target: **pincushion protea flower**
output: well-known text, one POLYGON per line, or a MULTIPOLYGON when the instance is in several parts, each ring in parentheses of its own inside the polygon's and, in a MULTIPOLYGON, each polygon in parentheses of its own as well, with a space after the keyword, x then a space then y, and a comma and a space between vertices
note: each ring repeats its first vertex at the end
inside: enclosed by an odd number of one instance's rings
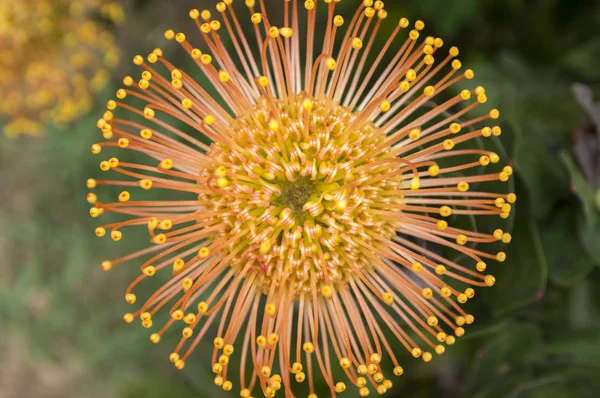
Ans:
POLYGON ((106 21, 97 20, 98 15, 117 24, 123 19, 123 11, 119 2, 107 0, 3 0, 0 4, 0 102, 0 122, 6 135, 13 137, 21 134, 38 135, 50 124, 65 125, 91 109, 93 102, 93 92, 104 87, 110 75, 108 70, 117 64, 119 57, 113 35, 104 25, 106 21))
POLYGON ((473 70, 461 70, 457 47, 444 51, 441 38, 420 37, 425 24, 401 19, 380 49, 373 44, 387 14, 383 2, 363 1, 349 23, 335 13, 336 1, 284 1, 281 28, 268 18, 263 1, 246 0, 251 24, 244 24, 229 0, 216 5, 218 20, 210 11, 190 11, 204 44, 169 30, 164 36, 179 43, 197 65, 186 72, 167 61, 159 50, 133 61, 144 69, 139 82, 128 76, 98 125, 107 140, 93 145, 92 153, 119 147, 147 155, 148 164, 130 163, 114 157, 100 163, 101 170, 120 173, 125 179, 87 181, 88 188, 105 185, 126 187, 115 202, 106 203, 90 192, 91 216, 109 212, 127 215, 129 219, 98 227, 95 234, 121 240, 123 229, 139 225, 149 229, 151 247, 101 264, 105 271, 128 263, 141 265, 141 273, 125 291, 128 303, 143 303, 123 318, 129 323, 138 317, 147 329, 162 320, 150 338, 156 344, 168 330, 177 329, 183 335, 169 359, 181 370, 203 338, 213 339, 212 369, 216 375, 214 382, 225 390, 238 389, 243 398, 260 391, 270 398, 282 389, 286 397, 294 396, 295 383, 308 382, 311 398, 315 398, 315 378, 323 377, 333 397, 353 385, 363 397, 373 390, 384 394, 392 385, 390 376, 403 374, 398 346, 428 363, 465 333, 463 326, 475 320, 460 307, 476 294, 474 289, 494 285, 494 277, 485 273, 488 260, 505 261, 505 254, 477 249, 480 244, 511 241, 511 235, 498 229, 491 233, 470 231, 450 224, 458 216, 508 217, 516 195, 485 192, 486 183, 509 180, 511 167, 497 168, 498 154, 468 144, 473 140, 502 133, 492 121, 500 116, 498 110, 483 110, 486 97, 483 87, 455 90, 457 84, 474 78, 473 70), (142 301, 133 292, 149 278, 160 278, 164 285, 142 301), (144 199, 144 190, 176 191, 189 198, 144 199), (464 264, 455 263, 436 248, 463 254, 464 264), (317 27, 317 8, 324 8, 328 19, 321 29, 317 27), (247 38, 242 29, 248 25, 255 31, 247 38), (231 52, 223 43, 231 41, 231 52))

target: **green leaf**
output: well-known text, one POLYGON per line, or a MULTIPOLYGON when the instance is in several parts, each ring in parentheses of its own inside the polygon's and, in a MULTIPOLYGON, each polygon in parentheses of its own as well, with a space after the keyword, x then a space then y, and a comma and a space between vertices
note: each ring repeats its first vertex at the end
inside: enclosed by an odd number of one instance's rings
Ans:
MULTIPOLYGON (((545 147, 541 145, 536 136, 520 134, 516 134, 514 154, 514 164, 516 172, 523 179, 528 190, 531 205, 530 208, 536 219, 544 218, 561 199, 565 198, 568 194, 568 177, 561 165, 556 161, 555 156, 547 151, 545 147)), ((519 132, 521 128, 520 126, 514 126, 515 131, 519 132)))
MULTIPOLYGON (((523 368, 534 359, 537 351, 541 345, 541 333, 537 326, 530 324, 516 325, 516 326, 505 331, 489 342, 478 355, 478 359, 474 363, 469 374, 469 389, 476 392, 479 388, 493 386, 497 388, 504 384, 514 384, 513 376, 517 376, 517 382, 522 381, 519 377, 524 372, 523 368), (500 380, 507 376, 510 380, 500 380)), ((484 393, 481 397, 495 396, 484 393)))
POLYGON ((600 367, 600 330, 592 328, 580 330, 573 330, 552 338, 548 344, 544 347, 542 352, 550 357, 554 358, 554 362, 571 365, 582 364, 589 366, 600 367))
POLYGON ((594 266, 592 261, 579 241, 577 233, 577 209, 565 206, 555 211, 554 216, 539 224, 540 239, 547 262, 549 277, 553 282, 559 285, 570 285, 583 279, 590 273, 594 266))
POLYGON ((526 383, 519 384, 513 392, 506 395, 506 398, 561 398, 569 395, 569 389, 564 376, 562 375, 553 375, 542 378, 535 379, 526 383))
POLYGON ((481 386, 481 388, 472 394, 473 398, 504 398, 516 388, 531 379, 532 375, 528 372, 519 374, 511 374, 505 377, 497 378, 495 382, 488 385, 481 386))
POLYGON ((568 170, 572 180, 573 188, 580 199, 582 203, 582 211, 578 219, 578 223, 579 239, 596 265, 600 267, 600 213, 596 207, 596 197, 595 192, 591 189, 573 158, 568 152, 564 151, 560 155, 561 160, 568 170))

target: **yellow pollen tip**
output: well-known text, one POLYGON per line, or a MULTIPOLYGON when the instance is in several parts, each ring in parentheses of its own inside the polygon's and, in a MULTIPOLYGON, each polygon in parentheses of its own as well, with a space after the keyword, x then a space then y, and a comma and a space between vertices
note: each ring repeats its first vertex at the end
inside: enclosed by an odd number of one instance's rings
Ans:
POLYGON ((112 262, 108 261, 103 261, 101 265, 102 270, 104 271, 108 271, 113 268, 111 267, 113 266, 112 262))
POLYGON ((164 36, 167 40, 171 40, 174 39, 175 35, 174 31, 169 29, 164 32, 164 36))
POLYGON ((187 98, 183 98, 181 102, 182 106, 187 109, 191 109, 193 106, 193 101, 187 98))
POLYGON ((453 149, 455 144, 454 145, 454 141, 450 139, 445 139, 447 140, 444 140, 442 145, 444 149, 444 150, 448 151, 453 149))
POLYGON ((338 393, 344 392, 346 390, 346 386, 345 383, 341 382, 337 382, 335 386, 335 391, 338 393))
POLYGON ((205 301, 198 303, 197 308, 199 313, 202 314, 206 313, 208 310, 208 305, 205 301))
POLYGON ((428 173, 429 171, 430 176, 434 177, 438 175, 439 175, 440 170, 438 165, 433 165, 428 168, 428 173))
POLYGON ((418 273, 422 271, 422 264, 418 262, 414 262, 416 263, 413 263, 411 269, 412 267, 413 272, 418 273))
POLYGON ((381 103, 380 108, 380 110, 383 112, 388 112, 391 108, 391 102, 390 104, 389 100, 385 100, 381 103))
POLYGON ((475 293, 474 289, 472 288, 466 288, 464 294, 470 299, 474 297, 475 293))
POLYGON ((413 357, 418 358, 421 356, 422 352, 423 351, 419 348, 414 348, 411 351, 411 355, 412 353, 413 357))
POLYGON ((486 270, 487 266, 485 262, 481 262, 481 261, 476 264, 476 269, 480 272, 484 272, 486 270))
POLYGON ((302 101, 302 106, 305 111, 310 111, 312 110, 314 105, 312 101, 310 99, 306 99, 302 101))
POLYGON ((272 246, 270 242, 268 241, 263 241, 260 245, 260 252, 263 254, 265 254, 269 252, 272 246))
POLYGON ((460 124, 458 123, 452 123, 449 127, 450 132, 454 134, 456 134, 460 132, 462 128, 460 124))
POLYGON ((385 292, 382 297, 383 297, 383 300, 386 304, 391 305, 394 303, 394 298, 392 293, 390 292, 385 292))
POLYGON ((463 235, 464 234, 459 234, 456 238, 456 242, 460 245, 465 245, 468 241, 468 240, 467 236, 463 235))
POLYGON ((214 339, 213 342, 215 348, 220 349, 224 347, 224 342, 223 338, 219 337, 218 337, 214 339))
POLYGON ((269 79, 267 77, 263 76, 262 76, 258 78, 258 82, 260 86, 264 87, 268 87, 269 85, 269 79))
POLYGON ((91 204, 95 204, 97 201, 97 195, 93 193, 88 193, 86 196, 86 198, 87 202, 91 204))
POLYGON ((312 343, 310 342, 305 342, 303 345, 303 351, 307 352, 305 353, 310 353, 314 352, 314 347, 312 343))
POLYGON ((271 368, 268 366, 263 366, 260 371, 261 374, 265 377, 269 377, 271 373, 271 368))
POLYGON ((415 177, 411 179, 410 184, 410 189, 413 190, 418 190, 420 186, 420 181, 418 177, 415 177))
POLYGON ((198 255, 201 258, 205 258, 209 256, 210 250, 208 248, 204 247, 199 250, 198 255))
POLYGON ((150 341, 155 344, 159 343, 161 339, 161 338, 160 334, 156 333, 152 333, 150 337, 150 341))
POLYGON ((440 215, 442 215, 444 217, 449 217, 451 214, 452 216, 452 210, 450 207, 446 206, 442 206, 440 209, 440 215))
POLYGON ((496 256, 496 260, 500 262, 504 262, 506 259, 506 254, 503 252, 498 252, 496 256))
POLYGON ((224 391, 228 391, 232 390, 233 386, 233 385, 231 381, 225 381, 222 386, 222 388, 224 391))
POLYGON ((269 35, 271 38, 275 38, 279 37, 280 33, 278 28, 276 27, 271 27, 269 30, 269 35))
POLYGON ((273 304, 267 304, 265 308, 266 313, 271 316, 274 316, 276 312, 276 306, 273 304))
POLYGON ((280 29, 280 33, 284 38, 288 39, 292 37, 293 35, 293 31, 291 28, 287 27, 284 27, 280 29))
POLYGON ((201 55, 200 60, 202 64, 207 66, 211 64, 212 62, 212 56, 208 54, 202 54, 202 57, 201 55))
POLYGON ((347 358, 341 358, 340 361, 340 366, 345 369, 348 369, 351 365, 351 361, 347 358))
POLYGON ((271 120, 269 123, 269 126, 270 130, 275 132, 279 131, 280 127, 280 123, 275 120, 271 120))
POLYGON ((114 231, 111 232, 111 237, 113 240, 114 241, 120 241, 122 238, 122 233, 119 231, 114 230, 114 231))
POLYGON ((158 244, 163 244, 165 243, 167 239, 165 234, 157 234, 152 240, 153 243, 158 244))
POLYGON ((256 13, 252 15, 251 18, 252 23, 256 24, 260 24, 262 21, 262 15, 260 13, 256 13))

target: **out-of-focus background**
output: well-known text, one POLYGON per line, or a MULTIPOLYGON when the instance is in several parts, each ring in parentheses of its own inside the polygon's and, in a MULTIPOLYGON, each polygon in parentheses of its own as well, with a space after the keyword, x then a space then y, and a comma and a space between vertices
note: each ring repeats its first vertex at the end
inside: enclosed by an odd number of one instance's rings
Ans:
MULTIPOLYGON (((114 243, 94 237, 96 222, 89 217, 84 180, 98 174, 98 161, 88 149, 101 135, 94 125, 125 74, 137 74, 130 60, 135 53, 145 54, 160 46, 174 62, 186 55, 173 43, 166 44, 162 32, 169 27, 184 31, 193 27, 187 15, 189 8, 214 8, 214 1, 104 0, 0 0, 0 131, 0 224, 0 397, 154 398, 175 396, 179 398, 234 396, 213 386, 209 359, 201 348, 181 373, 167 360, 171 342, 151 345, 146 329, 121 322, 127 305, 121 297, 135 270, 103 273, 98 266, 108 251, 115 252, 114 243)), ((475 70, 477 82, 485 86, 492 105, 502 109, 502 146, 516 173, 516 192, 519 199, 507 261, 496 269, 497 285, 470 303, 477 322, 446 354, 428 365, 404 355, 405 375, 396 380, 391 396, 416 397, 597 397, 600 386, 600 158, 600 3, 595 0, 405 0, 386 3, 390 18, 424 19, 427 34, 442 36, 447 44, 460 46, 462 63, 475 70)), ((350 10, 357 1, 344 0, 339 6, 350 10)), ((268 0, 267 8, 281 0, 268 0)))

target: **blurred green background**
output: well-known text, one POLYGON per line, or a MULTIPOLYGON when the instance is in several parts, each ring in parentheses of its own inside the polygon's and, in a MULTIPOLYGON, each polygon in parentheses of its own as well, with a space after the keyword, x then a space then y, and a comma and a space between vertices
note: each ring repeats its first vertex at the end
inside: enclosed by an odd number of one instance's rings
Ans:
MULTIPOLYGON (((424 19, 427 33, 442 36, 447 44, 460 46, 463 63, 475 70, 477 83, 485 86, 492 105, 502 109, 502 142, 508 161, 516 170, 517 214, 507 261, 494 269, 498 284, 472 301, 470 309, 478 321, 446 354, 427 365, 404 354, 405 376, 396 380, 391 396, 416 397, 598 397, 600 389, 600 169, 600 2, 591 0, 407 0, 386 3, 390 18, 424 19)), ((225 393, 213 385, 209 362, 199 353, 178 373, 167 359, 172 344, 150 345, 147 331, 137 325, 125 325, 120 318, 127 308, 121 295, 135 271, 101 272, 99 265, 107 251, 116 251, 111 240, 98 240, 92 233, 96 224, 87 214, 85 179, 98 174, 98 160, 90 154, 89 146, 101 137, 94 125, 124 75, 135 72, 129 60, 137 53, 145 54, 159 45, 174 61, 185 55, 174 46, 166 46, 161 32, 170 27, 190 28, 189 8, 213 8, 213 1, 138 1, 123 1, 126 22, 113 29, 124 58, 109 86, 97 95, 95 110, 62 129, 48 128, 43 137, 0 138, 0 318, 3 326, 0 341, 0 398, 104 397, 138 398, 238 396, 225 393)), ((357 2, 345 0, 346 9, 357 2)))

